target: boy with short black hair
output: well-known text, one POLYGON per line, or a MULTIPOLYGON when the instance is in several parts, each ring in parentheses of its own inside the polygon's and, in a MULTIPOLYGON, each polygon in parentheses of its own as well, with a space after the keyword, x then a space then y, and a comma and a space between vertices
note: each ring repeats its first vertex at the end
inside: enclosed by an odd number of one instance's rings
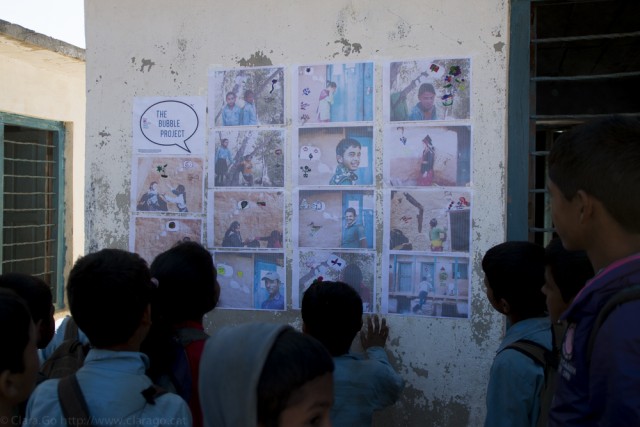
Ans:
POLYGON ((544 368, 530 357, 516 349, 508 347, 524 340, 529 341, 548 350, 551 350, 551 336, 548 319, 545 315, 545 299, 540 290, 544 283, 544 248, 529 242, 516 242, 512 241, 497 245, 488 250, 482 260, 487 297, 494 309, 506 316, 509 325, 492 364, 486 398, 487 412, 485 420, 485 427, 536 426, 540 410, 540 395, 544 382, 544 368))
POLYGON ((334 174, 329 183, 331 185, 354 185, 358 178, 356 172, 360 166, 361 154, 361 143, 352 138, 344 138, 336 145, 336 160, 338 164, 334 174))
POLYGON ((242 111, 239 106, 236 105, 236 93, 231 91, 226 94, 225 99, 226 103, 222 110, 222 122, 223 126, 237 126, 241 124, 242 111))
POLYGON ((597 274, 580 292, 562 317, 569 325, 562 347, 558 382, 549 417, 549 427, 594 426, 612 425, 621 426, 640 426, 640 327, 640 299, 629 300, 618 305, 606 318, 597 331, 591 351, 589 342, 599 314, 611 298, 640 284, 640 119, 610 115, 576 127, 565 133, 553 144, 549 157, 549 176, 548 187, 550 192, 552 217, 557 232, 566 250, 585 250, 597 274))
MULTIPOLYGON (((67 289, 71 314, 77 324, 86 334, 93 346, 75 377, 81 391, 81 395, 70 394, 72 401, 80 402, 83 396, 93 425, 191 425, 191 416, 186 402, 176 395, 168 393, 155 397, 152 381, 144 373, 148 365, 148 358, 139 352, 141 344, 148 332, 151 323, 150 308, 152 289, 151 277, 146 262, 137 254, 115 249, 106 249, 81 257, 73 267, 68 278, 67 289)), ((65 425, 65 418, 77 416, 63 413, 60 399, 66 396, 58 393, 59 379, 53 379, 44 382, 34 390, 27 407, 26 425, 40 425, 44 423, 65 425)))
POLYGON ((55 330, 54 309, 52 298, 51 288, 41 279, 37 277, 21 273, 11 272, 0 275, 0 288, 10 289, 20 296, 27 304, 36 327, 37 337, 37 347, 41 349, 46 347, 53 337, 55 330))
POLYGON ((251 90, 246 90, 244 94, 244 99, 245 103, 242 109, 241 120, 241 125, 258 125, 255 103, 255 93, 251 90))
POLYGON ((317 339, 327 348, 333 357, 335 365, 334 378, 334 390, 335 400, 331 415, 333 427, 372 425, 373 412, 393 404, 398 398, 404 386, 404 380, 398 375, 390 364, 384 348, 388 335, 389 329, 384 318, 380 321, 377 315, 368 319, 368 333, 361 332, 361 343, 368 357, 349 352, 353 340, 362 327, 362 301, 358 293, 347 283, 316 280, 304 293, 301 308, 303 323, 303 331, 317 339))

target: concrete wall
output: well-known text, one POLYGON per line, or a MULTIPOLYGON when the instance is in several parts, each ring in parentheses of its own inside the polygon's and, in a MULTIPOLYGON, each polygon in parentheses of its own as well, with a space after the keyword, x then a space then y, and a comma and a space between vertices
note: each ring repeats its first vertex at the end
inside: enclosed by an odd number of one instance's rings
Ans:
MULTIPOLYGON (((485 391, 489 367, 503 330, 503 318, 492 310, 485 297, 480 263, 483 252, 505 238, 505 183, 508 4, 505 0, 481 0, 471 3, 466 0, 399 0, 392 2, 377 0, 274 1, 242 0, 231 2, 197 0, 178 2, 163 0, 115 1, 86 3, 87 53, 87 116, 86 199, 89 212, 86 218, 87 252, 106 247, 128 248, 131 172, 131 105, 135 96, 207 96, 207 72, 210 67, 277 65, 287 66, 334 61, 374 61, 376 65, 376 129, 382 129, 382 63, 391 60, 468 57, 472 58, 472 190, 474 197, 471 264, 472 268, 471 319, 461 320, 390 316, 391 337, 388 349, 393 363, 408 382, 401 401, 376 416, 376 426, 477 426, 483 423, 485 391)), ((248 311, 215 310, 207 319, 210 332, 221 325, 257 320, 282 321, 300 327, 299 311, 290 310, 283 314, 248 311)), ((382 250, 381 238, 376 249, 382 250)))
POLYGON ((84 200, 85 110, 86 103, 85 88, 86 69, 83 49, 4 21, 0 21, 0 111, 47 120, 64 122, 66 127, 65 156, 65 193, 66 224, 65 237, 67 249, 65 273, 68 272, 74 260, 84 252, 84 200))

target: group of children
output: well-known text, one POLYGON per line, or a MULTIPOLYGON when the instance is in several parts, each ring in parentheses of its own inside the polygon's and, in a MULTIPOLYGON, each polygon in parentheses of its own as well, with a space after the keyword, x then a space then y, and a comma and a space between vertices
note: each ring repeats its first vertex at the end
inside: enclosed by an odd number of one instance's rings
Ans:
MULTIPOLYGON (((149 267, 138 254, 108 248, 79 258, 70 272, 66 288, 72 317, 65 320, 53 339, 53 308, 49 286, 31 276, 8 274, 0 276, 0 332, 7 344, 0 355, 0 423, 7 425, 93 425, 132 424, 218 426, 371 426, 373 412, 397 401, 405 383, 390 364, 384 347, 390 332, 385 320, 373 315, 362 332, 362 300, 354 288, 342 282, 325 282, 319 277, 304 293, 301 307, 302 333, 285 324, 253 323, 223 327, 208 338, 202 323, 203 315, 216 307, 220 290, 211 254, 197 242, 182 242, 157 257, 149 267), (45 358, 63 342, 61 336, 72 319, 80 330, 79 341, 92 344, 80 370, 64 379, 45 379, 34 389, 39 372, 38 346, 45 358), (358 333, 366 356, 349 352, 358 333)), ((507 318, 508 327, 491 368, 487 397, 486 426, 640 426, 640 355, 640 330, 636 327, 640 313, 640 193, 640 121, 631 118, 611 117, 576 127, 554 142, 550 155, 549 184, 553 220, 559 237, 544 248, 530 242, 506 242, 489 249, 482 260, 488 302, 507 318), (546 357, 535 357, 535 349, 541 349, 546 357)))
POLYGON ((640 315, 640 121, 635 118, 611 116, 580 125, 564 133, 553 143, 549 158, 549 187, 553 223, 558 237, 544 248, 528 242, 506 242, 487 250, 482 262, 488 301, 496 310, 506 316, 508 327, 493 362, 487 393, 487 412, 485 426, 547 426, 551 427, 640 426, 640 331, 637 327, 640 315))
POLYGON ((255 93, 251 90, 246 90, 244 93, 244 105, 241 109, 236 103, 236 99, 237 97, 235 92, 228 92, 225 97, 226 103, 221 112, 223 126, 257 125, 258 123, 255 102, 255 93))
MULTIPOLYGON (((0 292, 2 330, 14 353, 5 351, 0 367, 2 412, 9 424, 106 425, 121 424, 207 426, 313 426, 371 425, 373 412, 396 402, 405 383, 389 364, 384 348, 389 332, 385 322, 374 316, 361 340, 369 358, 349 353, 351 343, 362 328, 362 300, 356 291, 345 283, 316 281, 304 295, 302 312, 304 334, 287 325, 271 323, 250 323, 222 328, 210 338, 204 331, 203 316, 215 308, 220 294, 216 270, 210 253, 198 242, 181 242, 156 257, 150 267, 138 254, 116 249, 106 249, 81 257, 72 268, 67 283, 67 293, 71 315, 64 320, 54 337, 51 292, 47 285, 30 276, 18 275, 27 284, 15 287, 30 290, 23 300, 38 301, 41 307, 29 307, 12 291, 0 292), (73 322, 79 328, 78 341, 91 346, 81 367, 74 374, 61 378, 46 378, 33 390, 41 364, 36 353, 36 343, 42 348, 43 359, 49 357, 63 345, 65 332, 73 322), (28 397, 26 408, 19 409, 28 397)), ((8 288, 12 274, 0 275, 0 288, 8 288)))

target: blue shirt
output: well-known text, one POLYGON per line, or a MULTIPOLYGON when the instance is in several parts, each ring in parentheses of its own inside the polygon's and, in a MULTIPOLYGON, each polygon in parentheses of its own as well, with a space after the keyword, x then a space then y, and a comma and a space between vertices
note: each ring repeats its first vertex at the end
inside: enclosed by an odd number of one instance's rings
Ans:
MULTIPOLYGON (((123 426, 183 426, 188 427, 192 425, 192 419, 187 403, 178 395, 167 393, 157 397, 154 405, 148 403, 140 392, 152 386, 152 382, 145 374, 149 362, 147 356, 139 352, 117 351, 91 349, 86 358, 83 367, 78 370, 76 375, 94 425, 105 426, 119 424, 123 426)), ((45 425, 66 426, 58 398, 58 378, 42 382, 35 390, 28 401, 23 427, 33 426, 38 427, 45 425)))
POLYGON ((267 299, 261 304, 261 308, 263 309, 272 310, 284 310, 284 299, 280 293, 276 297, 267 299))
POLYGON ((257 116, 256 112, 255 105, 248 102, 246 102, 243 108, 242 114, 241 125, 256 125, 258 124, 257 120, 257 116))
POLYGON ((233 162, 230 150, 221 146, 220 146, 216 152, 215 160, 217 161, 218 160, 223 159, 227 161, 229 165, 233 162))
POLYGON ((334 378, 334 405, 331 411, 331 419, 334 427, 371 427, 373 412, 393 404, 399 397, 404 387, 404 380, 393 368, 389 363, 386 352, 383 347, 371 347, 366 350, 368 358, 361 354, 350 353, 333 358, 335 363, 334 378))
POLYGON ((417 103, 411 110, 409 117, 409 120, 439 120, 439 118, 437 114, 437 110, 435 104, 432 108, 432 113, 430 117, 425 118, 422 110, 420 107, 420 103, 417 103))
POLYGON ((222 120, 223 126, 236 126, 241 124, 241 116, 242 110, 235 104, 233 108, 229 108, 226 104, 222 111, 222 120))
POLYGON ((540 410, 540 393, 544 383, 544 369, 529 357, 513 349, 504 350, 507 346, 521 339, 526 339, 540 344, 551 350, 551 342, 550 321, 548 317, 527 319, 518 322, 509 327, 498 349, 491 368, 486 400, 487 410, 485 421, 485 427, 536 427, 540 410))
POLYGON ((346 227, 344 231, 342 245, 343 248, 360 248, 362 240, 366 239, 366 235, 363 226, 359 224, 353 224, 353 225, 346 227))
MULTIPOLYGON (((66 316, 62 321, 59 326, 56 330, 54 336, 47 346, 43 349, 39 349, 38 353, 41 365, 47 360, 60 345, 64 342, 64 338, 66 329, 69 319, 71 319, 71 316, 66 316)), ((85 334, 78 327, 78 340, 83 344, 89 344, 89 340, 85 334)))

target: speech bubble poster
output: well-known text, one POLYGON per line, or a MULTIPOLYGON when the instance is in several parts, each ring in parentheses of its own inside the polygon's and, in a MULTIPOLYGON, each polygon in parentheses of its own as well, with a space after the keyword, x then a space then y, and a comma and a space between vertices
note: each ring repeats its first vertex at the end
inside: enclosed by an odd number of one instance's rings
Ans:
POLYGON ((205 155, 205 134, 206 98, 193 96, 169 98, 163 97, 140 97, 134 98, 133 107, 133 143, 134 153, 140 155, 205 155))

